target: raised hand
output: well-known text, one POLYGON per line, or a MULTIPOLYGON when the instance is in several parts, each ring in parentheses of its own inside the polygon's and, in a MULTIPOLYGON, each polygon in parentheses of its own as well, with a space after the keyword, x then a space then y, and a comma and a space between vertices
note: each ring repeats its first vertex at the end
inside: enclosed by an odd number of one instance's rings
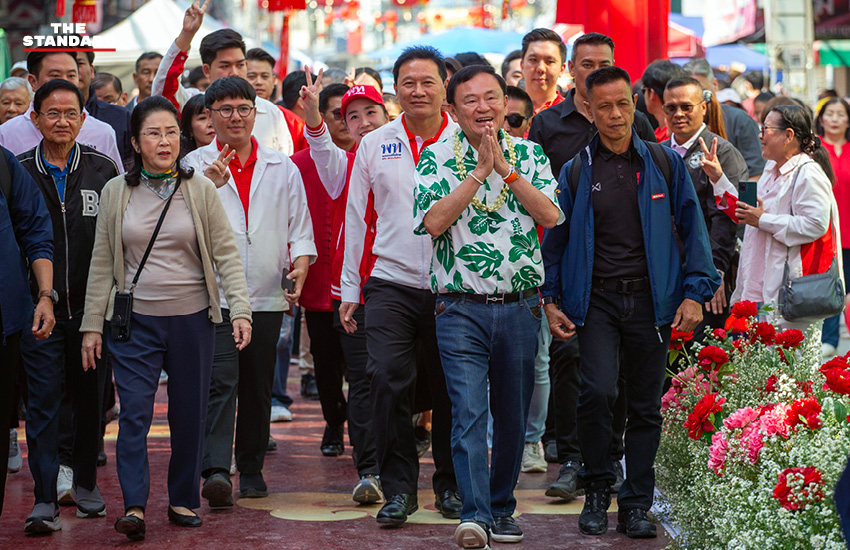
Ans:
POLYGON ((491 143, 494 139, 491 132, 485 132, 481 139, 478 149, 478 161, 475 169, 473 170, 472 175, 482 182, 491 174, 494 168, 493 146, 491 143))
POLYGON ((356 69, 352 67, 350 74, 347 74, 345 78, 343 79, 343 83, 350 88, 354 86, 355 85, 355 81, 356 69))
POLYGON ((176 41, 177 46, 183 51, 188 51, 190 47, 192 39, 200 28, 205 14, 211 0, 205 0, 203 6, 200 5, 199 0, 197 0, 185 11, 182 30, 176 41))
POLYGON ((488 123, 488 133, 491 137, 490 141, 493 160, 493 168, 503 179, 507 176, 510 170, 510 166, 504 155, 499 138, 499 128, 495 128, 492 123, 488 123))
POLYGON ((230 151, 229 144, 225 144, 216 160, 205 170, 204 175, 211 180, 215 184, 218 189, 227 184, 230 178, 230 173, 227 167, 236 154, 236 150, 230 151))
POLYGON ((300 93, 305 113, 305 121, 308 127, 315 128, 322 124, 322 118, 319 109, 319 96, 322 89, 323 68, 320 70, 314 83, 310 69, 305 66, 307 85, 302 87, 300 93))
POLYGON ((703 170, 708 177, 711 183, 716 183, 723 175, 723 171, 717 156, 717 144, 718 142, 716 136, 713 140, 711 150, 708 149, 702 137, 700 137, 699 141, 703 154, 700 163, 703 170))

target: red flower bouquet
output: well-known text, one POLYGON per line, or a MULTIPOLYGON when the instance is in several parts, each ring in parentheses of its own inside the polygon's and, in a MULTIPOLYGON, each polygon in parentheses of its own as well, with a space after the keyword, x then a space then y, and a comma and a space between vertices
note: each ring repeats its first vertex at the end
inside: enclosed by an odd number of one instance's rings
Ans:
POLYGON ((688 436, 695 440, 700 439, 704 433, 712 432, 716 430, 714 423, 714 415, 722 410, 722 406, 726 399, 724 398, 718 398, 718 393, 712 393, 704 396, 696 405, 694 410, 683 425, 688 431, 688 436))
POLYGON ((756 317, 758 314, 758 307, 756 303, 751 301, 740 301, 733 305, 731 309, 731 315, 738 318, 745 318, 756 317))
POLYGON ((775 335, 775 345, 788 349, 798 347, 804 340, 804 336, 801 330, 795 329, 787 329, 775 335))
POLYGON ((793 511, 804 509, 808 505, 821 501, 824 497, 823 490, 823 479, 820 471, 814 467, 798 467, 784 469, 778 476, 778 481, 773 492, 773 496, 783 508, 793 511))

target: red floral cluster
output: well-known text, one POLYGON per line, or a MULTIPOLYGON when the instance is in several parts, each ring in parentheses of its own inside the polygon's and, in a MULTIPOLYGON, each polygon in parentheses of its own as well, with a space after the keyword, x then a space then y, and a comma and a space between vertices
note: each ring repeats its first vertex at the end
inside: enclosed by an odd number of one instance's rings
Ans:
POLYGON ((776 374, 773 374, 768 377, 764 390, 765 394, 770 394, 776 391, 777 388, 778 378, 776 374))
POLYGON ((798 467, 784 469, 778 476, 778 480, 772 495, 780 504, 783 508, 793 511, 804 509, 807 505, 822 501, 824 497, 823 489, 824 485, 821 472, 815 467, 798 467))
POLYGON ((689 437, 695 440, 699 440, 704 433, 712 432, 716 430, 713 415, 722 411, 722 406, 726 400, 725 398, 718 398, 718 393, 714 392, 706 395, 696 404, 694 411, 688 417, 684 425, 688 432, 689 437))
POLYGON ((804 341, 804 336, 801 330, 795 329, 787 329, 775 335, 775 344, 784 348, 789 349, 797 347, 804 341))
POLYGON ((722 341, 726 339, 728 336, 727 332, 723 329, 719 328, 715 328, 712 332, 713 337, 718 340, 722 341))
POLYGON ((750 343, 754 343, 759 342, 766 345, 772 345, 775 343, 776 331, 775 327, 771 324, 767 322, 756 322, 750 328, 750 343))
POLYGON ((828 389, 834 392, 844 395, 850 395, 850 367, 846 356, 837 356, 821 366, 819 370, 826 377, 826 382, 823 389, 828 389))
POLYGON ((803 424, 812 430, 818 429, 823 425, 820 416, 822 407, 815 397, 807 397, 793 402, 788 410, 786 420, 789 428, 793 428, 801 424, 803 424))
POLYGON ((687 332, 680 332, 673 327, 671 337, 670 344, 668 349, 671 351, 681 351, 683 348, 685 342, 692 340, 694 335, 693 331, 687 332))
POLYGON ((722 348, 715 346, 706 346, 701 349, 698 355, 697 359, 699 366, 710 370, 714 369, 718 369, 728 362, 729 360, 728 354, 722 348))
POLYGON ((758 316, 758 307, 756 303, 751 301, 740 301, 733 305, 731 309, 731 315, 738 318, 748 318, 758 316))

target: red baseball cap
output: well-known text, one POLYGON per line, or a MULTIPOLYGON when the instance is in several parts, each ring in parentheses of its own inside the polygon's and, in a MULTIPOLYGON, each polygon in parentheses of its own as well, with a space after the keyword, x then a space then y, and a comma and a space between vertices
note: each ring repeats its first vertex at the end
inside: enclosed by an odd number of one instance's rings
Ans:
POLYGON ((344 119, 347 108, 350 103, 357 99, 364 98, 383 106, 384 104, 382 96, 377 89, 370 85, 361 85, 352 86, 342 97, 340 111, 344 119))

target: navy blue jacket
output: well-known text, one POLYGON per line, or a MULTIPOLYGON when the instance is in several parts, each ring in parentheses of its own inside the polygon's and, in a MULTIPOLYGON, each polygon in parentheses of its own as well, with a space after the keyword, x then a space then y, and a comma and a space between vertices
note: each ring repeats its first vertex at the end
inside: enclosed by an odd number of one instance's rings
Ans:
MULTIPOLYGON (((638 191, 638 200, 657 327, 670 324, 683 300, 689 298, 701 304, 709 300, 720 285, 720 279, 713 264, 709 238, 698 199, 683 160, 670 148, 663 148, 671 162, 672 176, 672 194, 661 171, 654 163, 649 149, 632 128, 632 139, 643 164, 638 191), (684 268, 672 228, 671 212, 685 249, 684 268)), ((566 218, 563 224, 545 231, 542 243, 542 252, 545 269, 545 282, 542 288, 543 296, 560 297, 562 309, 569 319, 580 327, 584 325, 590 297, 594 252, 594 223, 591 193, 593 172, 592 160, 599 144, 598 132, 581 152, 582 165, 575 199, 570 191, 568 176, 572 160, 564 165, 559 176, 558 200, 566 218)))
POLYGON ((33 302, 29 289, 26 263, 21 254, 22 248, 30 263, 38 259, 53 259, 53 236, 51 219, 40 191, 30 175, 10 151, 0 146, 0 154, 4 154, 11 174, 11 192, 8 198, 0 191, 0 260, 0 314, 2 321, 0 344, 5 345, 5 338, 30 326, 33 312, 33 302))

